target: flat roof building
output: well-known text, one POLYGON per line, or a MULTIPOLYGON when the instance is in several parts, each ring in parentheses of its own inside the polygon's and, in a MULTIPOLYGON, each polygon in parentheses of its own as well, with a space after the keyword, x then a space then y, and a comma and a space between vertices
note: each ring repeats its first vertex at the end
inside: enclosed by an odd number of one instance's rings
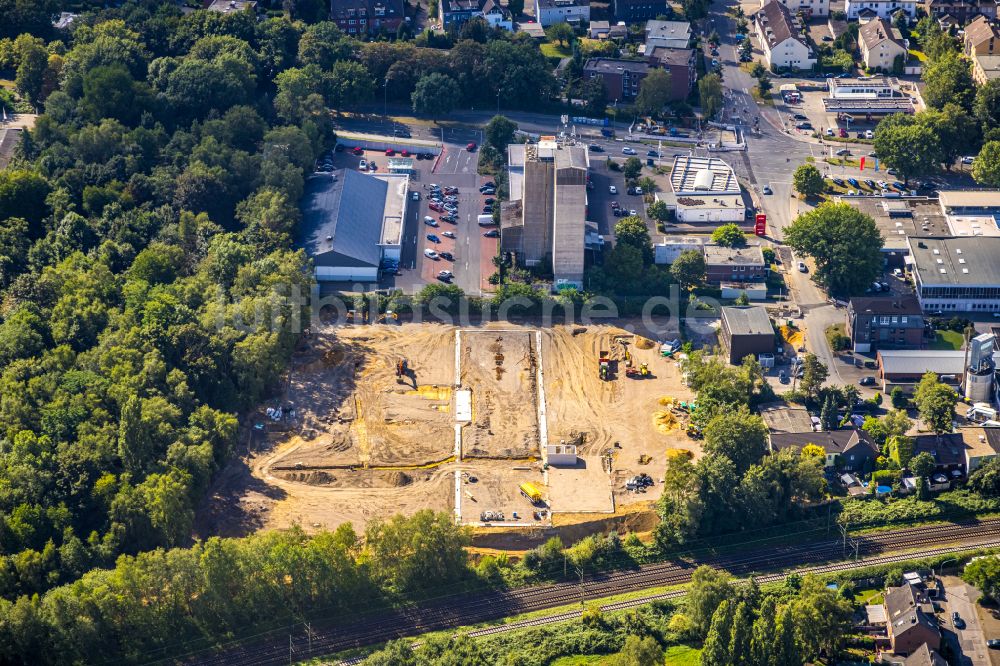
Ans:
POLYGON ((698 157, 690 155, 678 155, 674 159, 670 177, 671 192, 656 193, 656 199, 664 202, 669 210, 673 210, 678 221, 690 223, 705 222, 743 222, 745 218, 745 206, 740 186, 733 170, 727 163, 717 157, 698 157))
POLYGON ((908 260, 912 266, 917 296, 925 312, 998 312, 1000 308, 1000 237, 986 236, 973 238, 965 237, 917 237, 908 238, 909 255, 908 260))
POLYGON ((298 246, 304 248, 314 262, 316 280, 321 281, 376 282, 383 260, 398 260, 400 256, 401 238, 409 180, 408 176, 388 174, 370 175, 346 168, 337 179, 324 175, 307 180, 301 207, 302 219, 298 232, 298 246))
POLYGON ((755 356, 762 353, 774 353, 774 331, 769 317, 765 308, 761 306, 729 306, 721 308, 720 342, 730 364, 739 365, 746 356, 755 356))
POLYGON ((715 245, 705 245, 706 281, 713 284, 720 284, 724 282, 765 282, 768 274, 768 268, 764 261, 762 248, 756 245, 742 248, 732 248, 715 245))
POLYGON ((650 20, 645 23, 645 55, 650 55, 653 48, 658 47, 685 49, 689 47, 692 37, 691 24, 685 21, 650 20))
POLYGON ((556 286, 582 286, 586 240, 586 191, 589 157, 585 145, 562 145, 552 137, 542 137, 538 143, 508 145, 508 167, 510 174, 510 201, 501 212, 501 250, 515 254, 524 266, 536 266, 546 259, 551 259, 556 286))

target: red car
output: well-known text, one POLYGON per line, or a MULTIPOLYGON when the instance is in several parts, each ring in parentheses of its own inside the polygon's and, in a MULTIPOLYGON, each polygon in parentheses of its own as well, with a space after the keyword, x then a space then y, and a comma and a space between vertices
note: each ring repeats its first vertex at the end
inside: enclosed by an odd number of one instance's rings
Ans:
POLYGON ((395 153, 394 149, 390 148, 389 148, 385 150, 385 155, 388 156, 393 156, 396 154, 395 153))
POLYGON ((444 211, 443 207, 436 203, 432 202, 429 204, 429 208, 434 211, 438 212, 443 213, 444 211))
POLYGON ((359 147, 354 147, 351 151, 353 155, 359 156, 363 154, 363 149, 359 147))
POLYGON ((476 150, 477 144, 474 142, 470 142, 467 146, 467 150, 470 152, 474 152, 476 150))
POLYGON ((405 158, 405 157, 409 157, 410 155, 408 151, 404 149, 400 153, 401 156, 405 158))

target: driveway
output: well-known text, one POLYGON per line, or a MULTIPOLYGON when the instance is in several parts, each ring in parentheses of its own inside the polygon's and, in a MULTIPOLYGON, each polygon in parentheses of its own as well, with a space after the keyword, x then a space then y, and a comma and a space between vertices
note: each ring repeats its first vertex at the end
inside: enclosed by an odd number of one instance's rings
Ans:
POLYGON ((942 577, 945 587, 945 617, 942 624, 942 628, 945 639, 951 642, 959 656, 957 663, 963 666, 990 666, 990 658, 983 631, 976 608, 976 600, 980 597, 980 592, 956 577, 942 577), (966 624, 965 629, 955 629, 951 615, 957 611, 966 624))

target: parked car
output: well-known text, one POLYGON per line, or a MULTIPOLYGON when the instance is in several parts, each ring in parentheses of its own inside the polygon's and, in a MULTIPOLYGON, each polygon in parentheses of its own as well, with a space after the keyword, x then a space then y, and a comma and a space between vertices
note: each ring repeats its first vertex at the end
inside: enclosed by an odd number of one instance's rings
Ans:
POLYGON ((412 191, 411 194, 411 199, 414 201, 418 201, 422 198, 419 191, 412 191))
POLYGON ((484 200, 484 204, 487 205, 492 205, 497 201, 493 198, 488 198, 484 200))
POLYGON ((358 156, 363 155, 364 152, 362 148, 358 147, 354 147, 351 151, 352 155, 358 156))
POLYGON ((958 612, 952 612, 952 620, 953 626, 957 629, 964 629, 966 625, 964 620, 963 620, 958 612))
POLYGON ((660 154, 655 150, 648 150, 646 154, 647 157, 658 158, 660 157, 660 154))
POLYGON ((837 185, 841 187, 845 187, 845 181, 839 178, 832 178, 833 182, 837 185))
POLYGON ((442 280, 449 280, 454 277, 453 273, 449 270, 442 270, 438 272, 437 277, 442 280))
POLYGON ((395 154, 395 150, 391 148, 387 148, 385 151, 385 155, 388 156, 394 156, 395 154))
POLYGON ((849 149, 843 148, 838 150, 835 153, 836 156, 848 156, 852 155, 851 151, 849 149))
POLYGON ((769 186, 765 185, 762 190, 763 195, 772 195, 773 193, 772 189, 769 186))
POLYGON ((423 221, 425 225, 433 227, 439 226, 437 221, 433 217, 425 216, 423 221))
POLYGON ((443 207, 438 203, 433 201, 428 204, 430 210, 432 210, 439 213, 444 211, 443 207))
POLYGON ((876 383, 875 377, 867 376, 861 378, 858 382, 860 386, 874 386, 876 383))
POLYGON ((442 232, 443 237, 447 237, 455 240, 456 236, 456 235, 453 231, 449 230, 446 230, 442 232))
POLYGON ((643 195, 643 190, 642 188, 638 186, 634 188, 634 194, 637 195, 643 195))
POLYGON ((802 273, 807 273, 808 269, 804 262, 800 261, 797 264, 798 271, 802 273))
POLYGON ((803 121, 807 121, 808 117, 802 114, 794 114, 793 118, 796 120, 803 121))
POLYGON ((779 377, 779 382, 783 384, 787 384, 789 382, 789 378, 787 374, 784 370, 779 371, 778 379, 779 377))
POLYGON ((365 159, 361 159, 359 163, 359 170, 366 170, 368 169, 368 165, 366 160, 365 159))
POLYGON ((477 149, 477 144, 475 142, 471 142, 467 144, 466 148, 468 152, 473 152, 477 149))
POLYGON ((603 152, 604 149, 599 145, 597 144, 589 144, 588 149, 592 152, 603 152))
POLYGON ((434 234, 427 234, 426 236, 427 240, 433 243, 440 243, 441 241, 439 237, 434 234))
POLYGON ((500 236, 500 234, 499 230, 495 229, 491 229, 483 234, 485 237, 496 238, 500 236))
POLYGON ((618 193, 617 187, 614 185, 610 185, 609 188, 609 193, 614 195, 618 193))
POLYGON ((429 248, 424 250, 424 256, 431 259, 436 260, 440 257, 437 252, 429 248))
POLYGON ((865 179, 864 182, 869 188, 875 188, 876 186, 876 182, 872 179, 865 179))
POLYGON ((853 187, 860 189, 860 184, 858 180, 852 177, 848 179, 848 183, 853 187))
POLYGON ((446 251, 438 253, 440 254, 438 255, 443 259, 450 261, 454 261, 454 257, 452 253, 446 251))

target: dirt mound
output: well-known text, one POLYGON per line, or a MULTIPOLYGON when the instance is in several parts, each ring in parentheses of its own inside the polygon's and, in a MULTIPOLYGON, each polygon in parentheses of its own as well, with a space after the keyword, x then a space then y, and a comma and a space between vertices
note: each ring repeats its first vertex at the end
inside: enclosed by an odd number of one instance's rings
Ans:
POLYGON ((655 342, 647 338, 636 335, 634 345, 639 349, 646 350, 651 349, 655 346, 655 342))
POLYGON ((678 418, 671 411, 658 411, 653 414, 654 425, 659 432, 665 433, 679 426, 678 418))
POLYGON ((286 480, 315 486, 324 485, 328 485, 337 480, 336 477, 326 471, 320 470, 313 470, 311 471, 275 471, 277 476, 286 480))
POLYGON ((408 485, 412 482, 412 478, 406 473, 399 471, 395 471, 388 474, 387 480, 390 485, 396 487, 400 487, 408 485))

